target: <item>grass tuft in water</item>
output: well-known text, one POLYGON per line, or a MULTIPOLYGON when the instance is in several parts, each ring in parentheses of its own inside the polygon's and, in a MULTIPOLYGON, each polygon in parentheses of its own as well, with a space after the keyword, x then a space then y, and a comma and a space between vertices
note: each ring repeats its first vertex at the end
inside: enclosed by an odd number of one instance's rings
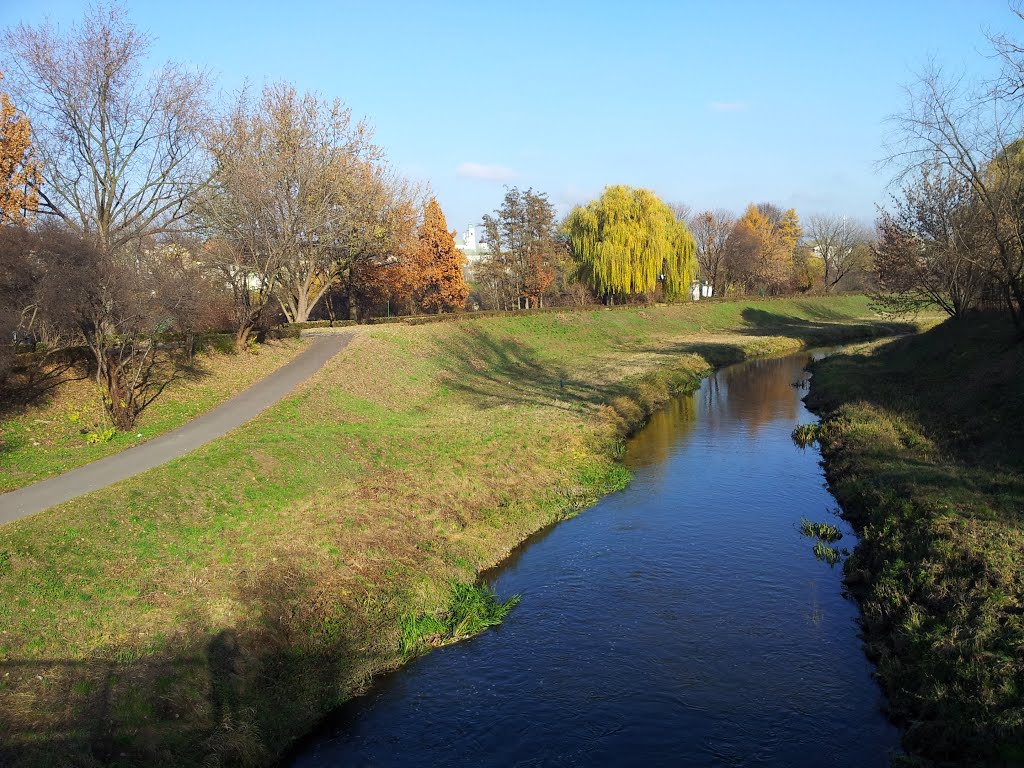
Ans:
POLYGON ((833 567, 841 560, 841 553, 837 548, 829 546, 819 541, 814 544, 813 550, 814 554, 817 559, 826 562, 833 567))
POLYGON ((800 448, 807 448, 819 439, 820 435, 820 424, 801 424, 796 427, 791 434, 793 440, 800 448))
POLYGON ((816 538, 823 542, 829 543, 833 543, 842 539, 842 533, 836 526, 826 523, 815 523, 805 518, 801 518, 800 530, 802 535, 807 537, 816 538))
POLYGON ((415 655, 428 649, 477 634, 490 627, 498 625, 519 602, 521 596, 515 595, 503 602, 499 601, 494 591, 488 585, 453 582, 447 607, 440 618, 429 615, 406 615, 400 622, 401 633, 400 649, 403 656, 415 655))

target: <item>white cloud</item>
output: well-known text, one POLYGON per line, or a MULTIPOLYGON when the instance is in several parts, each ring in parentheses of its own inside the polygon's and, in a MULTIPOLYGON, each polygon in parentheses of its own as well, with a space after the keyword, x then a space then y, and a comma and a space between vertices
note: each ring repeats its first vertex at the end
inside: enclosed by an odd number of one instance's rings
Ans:
POLYGON ((712 112, 731 113, 741 112, 746 110, 746 104, 738 101, 734 102, 721 102, 718 101, 710 103, 709 107, 712 112))
POLYGON ((457 177, 484 181, 494 181, 499 182, 512 180, 520 176, 517 172, 504 166, 493 164, 485 164, 470 162, 463 162, 457 167, 456 172, 457 177))

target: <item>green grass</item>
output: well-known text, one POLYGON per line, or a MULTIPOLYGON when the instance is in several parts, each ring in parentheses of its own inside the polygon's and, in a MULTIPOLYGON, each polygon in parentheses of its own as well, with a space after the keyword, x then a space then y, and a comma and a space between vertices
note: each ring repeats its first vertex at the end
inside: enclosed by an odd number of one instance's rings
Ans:
POLYGON ((399 665, 423 638, 473 631, 495 608, 478 592, 453 595, 452 583, 471 584, 534 531, 577 512, 629 481, 619 460, 625 437, 675 393, 695 386, 712 366, 818 343, 884 335, 907 327, 877 322, 862 296, 639 308, 362 329, 349 346, 295 393, 232 433, 164 466, 0 530, 0 710, 0 764, 28 766, 96 762, 118 765, 268 764, 331 709, 363 689, 375 675, 399 665))
POLYGON ((896 718, 907 727, 904 740, 907 751, 942 765, 1024 765, 1024 511, 1024 344, 1001 316, 969 321, 949 321, 919 336, 886 343, 862 354, 831 358, 815 366, 809 404, 824 415, 819 435, 831 488, 861 533, 861 542, 846 565, 847 582, 861 601, 866 642, 896 718))
POLYGON ((499 625, 521 598, 517 595, 503 602, 499 601, 493 590, 486 585, 457 582, 452 582, 448 604, 439 616, 410 614, 403 616, 400 622, 400 653, 405 657, 421 653, 431 648, 478 634, 491 627, 499 625))
POLYGON ((281 340, 261 345, 257 354, 236 355, 213 348, 197 354, 192 365, 178 373, 177 377, 142 415, 134 430, 116 433, 107 421, 95 382, 83 370, 47 394, 40 403, 6 412, 0 421, 0 493, 65 472, 172 430, 223 402, 291 360, 305 345, 295 340, 281 340))

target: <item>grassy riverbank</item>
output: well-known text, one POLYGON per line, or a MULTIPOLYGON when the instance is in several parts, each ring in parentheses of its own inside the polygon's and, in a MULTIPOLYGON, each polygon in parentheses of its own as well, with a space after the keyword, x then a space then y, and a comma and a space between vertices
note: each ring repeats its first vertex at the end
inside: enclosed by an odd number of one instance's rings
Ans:
POLYGON ((425 642, 444 641, 462 626, 459 603, 474 603, 461 588, 541 526, 575 513, 629 480, 617 457, 624 437, 674 392, 694 386, 711 366, 757 356, 907 329, 872 319, 865 298, 837 298, 710 304, 496 318, 410 327, 367 328, 299 390, 239 430, 165 466, 0 530, 0 764, 266 765, 328 711, 425 642))
POLYGON ((831 488, 854 523, 863 530, 861 543, 847 565, 847 579, 861 600, 866 641, 896 717, 907 726, 905 745, 911 752, 942 765, 1024 765, 1024 445, 1024 347, 1004 317, 948 322, 919 336, 888 342, 865 354, 830 358, 816 366, 808 405, 823 414, 821 441, 831 488))
POLYGON ((159 398, 143 412, 135 429, 129 432, 104 432, 109 426, 95 382, 83 365, 72 369, 62 376, 62 382, 40 397, 38 402, 9 409, 0 416, 0 494, 61 473, 122 450, 169 431, 213 408, 290 361, 304 348, 304 344, 294 339, 269 341, 242 355, 231 354, 229 350, 205 349, 196 355, 191 365, 177 372, 159 398))

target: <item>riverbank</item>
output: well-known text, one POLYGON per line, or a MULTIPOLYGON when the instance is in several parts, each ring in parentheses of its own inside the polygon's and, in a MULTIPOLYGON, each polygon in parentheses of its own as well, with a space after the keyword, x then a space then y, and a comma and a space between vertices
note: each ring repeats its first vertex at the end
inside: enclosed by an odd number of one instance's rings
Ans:
POLYGON ((866 646, 889 698, 894 718, 906 727, 904 742, 909 752, 938 765, 1024 765, 1024 537, 1024 347, 1006 319, 996 316, 947 322, 923 334, 882 344, 866 354, 835 356, 815 365, 808 405, 823 416, 819 436, 831 488, 851 522, 862 531, 860 545, 846 565, 846 580, 861 602, 866 646))
POLYGON ((0 529, 0 761, 13 765, 90 764, 267 764, 328 711, 360 690, 373 675, 402 663, 401 628, 406 617, 436 615, 449 604, 452 582, 470 582, 536 529, 576 512, 629 480, 617 458, 625 436, 675 391, 693 386, 713 367, 753 356, 906 331, 906 325, 878 323, 862 296, 706 304, 502 318, 367 330, 298 391, 234 433, 148 473, 0 529))

